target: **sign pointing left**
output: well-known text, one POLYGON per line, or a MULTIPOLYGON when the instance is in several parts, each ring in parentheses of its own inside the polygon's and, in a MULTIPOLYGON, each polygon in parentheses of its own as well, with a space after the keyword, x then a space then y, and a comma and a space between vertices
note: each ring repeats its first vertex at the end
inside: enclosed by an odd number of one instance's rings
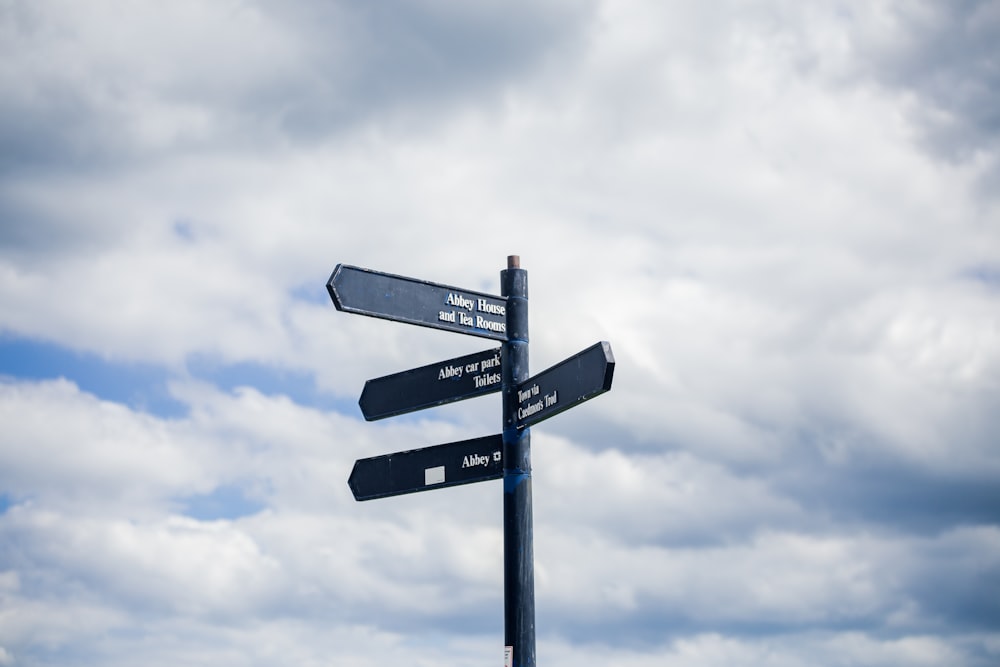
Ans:
POLYGON ((500 434, 357 460, 349 478, 348 483, 356 500, 361 501, 441 488, 501 478, 503 474, 503 441, 500 434))
POLYGON ((337 310, 503 341, 507 341, 506 324, 506 299, 487 294, 342 264, 338 264, 326 286, 337 310))
POLYGON ((366 420, 371 421, 500 391, 501 385, 501 349, 496 348, 366 381, 359 401, 359 405, 366 420))

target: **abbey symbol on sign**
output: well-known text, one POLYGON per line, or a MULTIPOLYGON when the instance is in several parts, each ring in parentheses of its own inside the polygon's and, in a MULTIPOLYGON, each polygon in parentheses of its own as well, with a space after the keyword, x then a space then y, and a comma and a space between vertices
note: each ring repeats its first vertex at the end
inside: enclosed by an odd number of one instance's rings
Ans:
POLYGON ((506 324, 506 299, 487 294, 342 264, 338 263, 326 286, 336 308, 342 311, 451 331, 503 341, 507 341, 506 324))

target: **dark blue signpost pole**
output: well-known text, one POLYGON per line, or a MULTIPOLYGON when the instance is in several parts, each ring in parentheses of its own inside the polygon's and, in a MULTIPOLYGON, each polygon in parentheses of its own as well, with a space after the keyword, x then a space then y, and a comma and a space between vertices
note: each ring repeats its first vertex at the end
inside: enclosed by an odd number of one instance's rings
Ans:
POLYGON ((521 269, 519 256, 511 255, 501 275, 502 297, 338 263, 326 286, 336 308, 341 311, 502 341, 500 352, 495 348, 369 380, 358 403, 366 420, 377 420, 490 393, 499 388, 502 394, 503 433, 357 460, 347 483, 359 502, 504 477, 504 589, 505 667, 536 667, 530 427, 611 389, 615 363, 609 343, 600 342, 529 378, 528 293, 526 271, 521 269))
POLYGON ((504 469, 504 557, 505 649, 512 657, 509 667, 535 667, 535 626, 533 554, 532 494, 529 428, 517 429, 519 404, 518 388, 529 376, 527 272, 520 268, 519 256, 508 256, 508 269, 501 272, 501 295, 507 298, 506 313, 507 340, 502 347, 502 382, 504 469))

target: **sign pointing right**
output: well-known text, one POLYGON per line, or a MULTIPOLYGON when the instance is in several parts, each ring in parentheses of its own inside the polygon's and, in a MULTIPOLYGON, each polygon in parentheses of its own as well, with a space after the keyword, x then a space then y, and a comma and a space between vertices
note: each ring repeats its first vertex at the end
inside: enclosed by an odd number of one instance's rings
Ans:
MULTIPOLYGON (((522 429, 549 418, 611 389, 615 362, 609 343, 602 341, 551 367, 526 380, 517 387, 518 408, 513 426, 522 429)), ((505 426, 513 425, 508 422, 505 426)))

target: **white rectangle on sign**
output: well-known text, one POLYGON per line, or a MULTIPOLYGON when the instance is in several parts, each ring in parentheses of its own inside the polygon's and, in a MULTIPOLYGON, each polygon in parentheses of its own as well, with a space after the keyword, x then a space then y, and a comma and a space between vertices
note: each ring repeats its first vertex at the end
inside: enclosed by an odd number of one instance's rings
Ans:
POLYGON ((443 483, 445 480, 445 466, 439 466, 437 467, 425 469, 425 485, 429 485, 443 483))
POLYGON ((513 667, 513 646, 505 646, 504 653, 504 667, 513 667))

